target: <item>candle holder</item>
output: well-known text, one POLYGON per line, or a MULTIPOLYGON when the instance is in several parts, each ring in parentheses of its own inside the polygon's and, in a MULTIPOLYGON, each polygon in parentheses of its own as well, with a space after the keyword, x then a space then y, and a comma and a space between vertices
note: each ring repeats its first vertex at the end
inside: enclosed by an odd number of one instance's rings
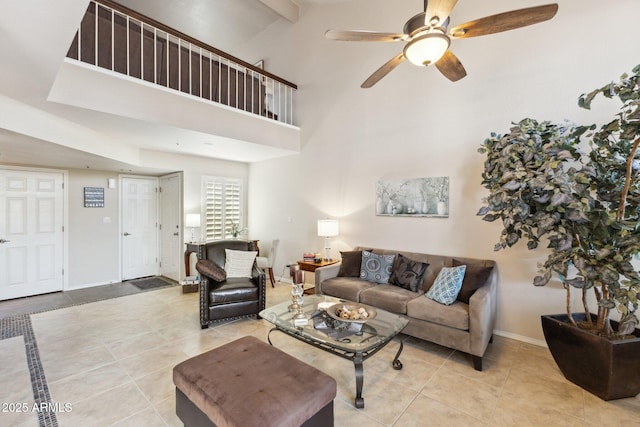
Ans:
POLYGON ((301 307, 303 288, 302 284, 293 283, 291 292, 292 296, 292 304, 288 307, 290 312, 297 313, 301 307))

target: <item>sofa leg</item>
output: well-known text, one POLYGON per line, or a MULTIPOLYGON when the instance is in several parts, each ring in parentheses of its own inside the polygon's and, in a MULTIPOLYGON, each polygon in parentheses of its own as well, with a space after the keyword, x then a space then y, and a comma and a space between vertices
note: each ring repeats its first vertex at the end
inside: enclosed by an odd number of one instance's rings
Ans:
POLYGON ((201 324, 201 329, 207 329, 209 328, 209 324, 201 324))
POLYGON ((483 370, 482 365, 482 357, 473 355, 471 355, 474 367, 474 369, 478 371, 482 371, 483 370))

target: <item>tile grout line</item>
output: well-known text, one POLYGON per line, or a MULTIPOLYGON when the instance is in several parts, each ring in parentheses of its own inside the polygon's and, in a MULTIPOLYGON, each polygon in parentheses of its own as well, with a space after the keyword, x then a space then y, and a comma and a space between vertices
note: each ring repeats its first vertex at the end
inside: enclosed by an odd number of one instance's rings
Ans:
POLYGON ((35 404, 33 410, 37 411, 39 427, 58 427, 57 417, 55 413, 55 406, 51 400, 47 382, 40 357, 35 336, 32 327, 30 315, 19 315, 0 319, 0 340, 23 336, 27 361, 35 404))

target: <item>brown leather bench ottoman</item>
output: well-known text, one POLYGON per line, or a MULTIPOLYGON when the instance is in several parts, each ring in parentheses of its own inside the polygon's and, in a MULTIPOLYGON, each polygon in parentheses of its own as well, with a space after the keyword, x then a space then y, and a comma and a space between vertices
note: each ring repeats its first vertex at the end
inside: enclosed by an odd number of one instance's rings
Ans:
POLYGON ((180 363, 173 369, 173 380, 176 387, 176 413, 186 427, 205 426, 230 427, 303 426, 308 427, 333 426, 333 400, 336 395, 336 380, 315 368, 252 336, 246 336, 180 363))

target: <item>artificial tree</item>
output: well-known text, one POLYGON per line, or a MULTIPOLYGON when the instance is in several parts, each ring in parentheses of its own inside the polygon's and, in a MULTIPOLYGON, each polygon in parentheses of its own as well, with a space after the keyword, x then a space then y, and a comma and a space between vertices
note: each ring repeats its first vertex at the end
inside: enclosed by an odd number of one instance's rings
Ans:
POLYGON ((570 305, 572 288, 581 289, 586 320, 578 325, 599 335, 614 338, 633 332, 639 322, 635 314, 640 296, 640 276, 632 264, 632 257, 640 252, 640 195, 638 146, 640 142, 640 65, 634 68, 631 75, 622 75, 619 80, 579 97, 579 107, 589 109, 594 98, 600 94, 608 98, 618 98, 623 104, 613 120, 601 126, 579 126, 526 119, 516 123, 506 135, 491 134, 478 151, 487 155, 481 184, 490 192, 478 214, 488 221, 502 220, 501 238, 494 249, 498 250, 513 246, 522 239, 526 240, 528 249, 535 250, 546 237, 549 253, 534 281, 535 286, 545 286, 556 272, 566 290, 566 303, 569 322, 578 327, 572 315, 570 305), (597 317, 590 315, 586 293, 593 289, 598 304, 597 317), (614 308, 621 314, 618 330, 614 332, 609 317, 614 308))

